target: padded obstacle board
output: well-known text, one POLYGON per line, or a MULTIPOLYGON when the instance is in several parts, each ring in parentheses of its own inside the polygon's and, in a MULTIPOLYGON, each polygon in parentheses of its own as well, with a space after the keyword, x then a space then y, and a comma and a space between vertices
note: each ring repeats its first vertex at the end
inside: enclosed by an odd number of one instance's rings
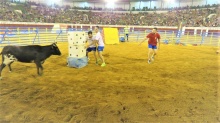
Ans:
POLYGON ((68 32, 67 36, 68 34, 68 41, 69 45, 82 45, 86 43, 86 33, 84 32, 68 32))
POLYGON ((84 45, 77 45, 79 46, 73 45, 69 45, 69 57, 72 57, 81 58, 86 56, 86 46, 84 45))
POLYGON ((118 29, 116 28, 103 28, 104 32, 104 38, 105 44, 119 44, 119 40, 118 29))

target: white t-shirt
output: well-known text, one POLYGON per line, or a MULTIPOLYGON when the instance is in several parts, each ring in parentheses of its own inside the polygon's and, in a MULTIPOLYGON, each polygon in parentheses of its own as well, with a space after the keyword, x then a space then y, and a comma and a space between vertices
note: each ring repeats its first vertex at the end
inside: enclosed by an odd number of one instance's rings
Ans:
POLYGON ((98 46, 104 46, 104 44, 103 39, 100 32, 99 32, 95 35, 95 39, 93 39, 98 41, 98 46))
MULTIPOLYGON (((91 38, 87 37, 87 42, 88 40, 89 45, 93 43, 94 37, 94 36, 91 38)), ((88 47, 96 47, 96 45, 94 44, 90 46, 88 47)))

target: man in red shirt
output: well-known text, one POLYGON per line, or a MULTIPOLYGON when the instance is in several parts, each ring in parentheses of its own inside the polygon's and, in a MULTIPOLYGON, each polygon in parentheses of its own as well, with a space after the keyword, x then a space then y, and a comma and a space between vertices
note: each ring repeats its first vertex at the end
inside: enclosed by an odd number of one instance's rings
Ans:
POLYGON ((157 41, 159 45, 158 46, 158 50, 160 46, 160 36, 158 32, 157 34, 157 28, 153 28, 152 32, 148 34, 144 40, 140 42, 139 46, 140 45, 146 40, 148 40, 148 49, 149 47, 148 56, 148 62, 149 64, 153 61, 155 56, 157 52, 157 41))

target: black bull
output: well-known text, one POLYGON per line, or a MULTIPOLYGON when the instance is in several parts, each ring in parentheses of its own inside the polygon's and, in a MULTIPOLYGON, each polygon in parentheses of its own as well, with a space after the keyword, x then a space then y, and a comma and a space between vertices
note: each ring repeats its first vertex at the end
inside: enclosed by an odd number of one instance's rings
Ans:
POLYGON ((1 53, 2 55, 2 63, 0 67, 0 76, 1 78, 1 73, 3 69, 7 64, 8 66, 10 71, 12 70, 11 68, 11 64, 16 60, 21 62, 30 63, 34 62, 36 64, 37 68, 37 74, 40 75, 42 74, 43 70, 42 64, 46 59, 52 55, 61 55, 61 53, 59 49, 56 44, 57 43, 53 43, 53 44, 45 46, 34 45, 26 46, 5 46, 2 51, 1 53), (41 69, 41 73, 40 71, 41 69), (12 59, 13 58, 15 59, 12 59), (10 62, 7 62, 8 61, 10 62))

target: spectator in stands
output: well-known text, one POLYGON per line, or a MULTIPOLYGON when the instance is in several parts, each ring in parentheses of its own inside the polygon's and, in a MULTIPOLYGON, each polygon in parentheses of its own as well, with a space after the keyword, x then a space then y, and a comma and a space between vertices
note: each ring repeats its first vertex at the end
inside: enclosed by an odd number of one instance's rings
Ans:
POLYGON ((126 27, 124 29, 124 33, 127 39, 128 42, 128 40, 130 30, 130 28, 127 24, 126 27))
POLYGON ((210 26, 219 27, 219 23, 217 18, 219 17, 218 5, 215 4, 211 6, 207 5, 208 6, 195 6, 177 7, 170 9, 162 9, 165 10, 169 10, 169 12, 161 14, 157 13, 150 13, 144 12, 136 14, 132 13, 126 14, 128 13, 114 13, 115 10, 124 10, 120 8, 110 9, 94 8, 89 7, 85 8, 81 7, 71 7, 78 10, 71 10, 69 6, 63 7, 59 7, 57 4, 52 7, 41 4, 37 4, 34 2, 28 2, 24 4, 19 4, 22 11, 22 15, 15 11, 15 7, 11 5, 7 2, 1 2, 0 7, 0 20, 7 21, 30 22, 39 22, 54 23, 58 23, 89 24, 91 21, 91 24, 97 24, 120 25, 124 25, 128 24, 131 25, 164 26, 175 26, 181 21, 186 21, 186 26, 190 26, 194 27, 202 25, 205 26, 210 26), (84 11, 85 12, 79 11, 77 11, 82 9, 91 10, 95 9, 99 11, 102 10, 102 12, 84 11), (208 17, 211 14, 216 14, 216 16, 208 17), (201 7, 205 7, 208 9, 201 9, 201 7))

